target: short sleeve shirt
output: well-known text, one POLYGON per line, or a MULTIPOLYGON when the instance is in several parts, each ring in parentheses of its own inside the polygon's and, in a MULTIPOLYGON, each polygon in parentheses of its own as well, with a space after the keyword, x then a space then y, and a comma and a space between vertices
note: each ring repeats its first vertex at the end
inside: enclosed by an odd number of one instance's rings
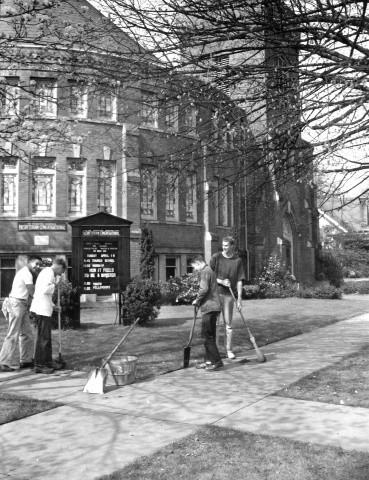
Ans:
POLYGON ((14 298, 26 300, 28 299, 29 293, 26 285, 33 285, 33 278, 31 273, 27 266, 25 266, 17 272, 14 278, 11 291, 10 296, 14 298))
MULTIPOLYGON (((235 292, 237 291, 237 285, 238 281, 245 280, 245 276, 241 259, 236 255, 235 255, 230 258, 224 257, 223 253, 216 253, 212 258, 210 263, 210 267, 214 270, 216 277, 222 280, 229 279, 230 281, 232 290, 235 292)), ((226 295, 230 295, 229 289, 223 285, 218 284, 218 292, 226 295)))

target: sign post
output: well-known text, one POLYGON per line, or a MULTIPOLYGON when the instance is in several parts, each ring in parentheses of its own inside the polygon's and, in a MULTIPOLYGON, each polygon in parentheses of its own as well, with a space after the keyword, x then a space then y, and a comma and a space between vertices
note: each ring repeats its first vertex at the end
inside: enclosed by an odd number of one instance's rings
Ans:
POLYGON ((130 228, 131 222, 104 212, 100 212, 96 214, 74 220, 69 222, 72 228, 72 285, 78 289, 79 294, 86 294, 109 295, 115 293, 119 293, 119 324, 122 324, 122 293, 130 279, 130 228))

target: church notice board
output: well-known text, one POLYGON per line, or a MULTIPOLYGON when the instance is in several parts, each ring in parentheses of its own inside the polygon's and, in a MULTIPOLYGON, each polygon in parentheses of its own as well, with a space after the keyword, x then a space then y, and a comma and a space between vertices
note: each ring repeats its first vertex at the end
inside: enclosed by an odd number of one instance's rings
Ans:
POLYGON ((130 222, 106 213, 101 213, 70 222, 72 226, 72 285, 78 287, 81 294, 91 294, 106 295, 122 292, 125 288, 130 278, 130 222))
POLYGON ((81 231, 83 236, 82 247, 83 273, 83 293, 106 293, 108 294, 120 291, 119 272, 118 267, 121 261, 119 253, 119 244, 118 240, 114 240, 114 235, 119 235, 119 231, 113 230, 87 230, 85 229, 81 231), (94 235, 94 238, 89 237, 90 234, 94 235))

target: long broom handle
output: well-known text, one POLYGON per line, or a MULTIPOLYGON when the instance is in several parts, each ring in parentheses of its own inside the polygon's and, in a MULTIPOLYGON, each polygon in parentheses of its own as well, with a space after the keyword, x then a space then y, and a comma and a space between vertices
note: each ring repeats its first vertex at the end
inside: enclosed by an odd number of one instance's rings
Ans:
POLYGON ((138 317, 133 324, 120 341, 107 358, 103 363, 101 368, 104 368, 119 347, 131 332, 132 330, 140 319, 140 317, 138 317))
MULTIPOLYGON (((254 337, 250 331, 247 325, 246 321, 244 317, 241 309, 239 309, 239 312, 242 319, 247 329, 249 336, 249 338, 254 347, 257 357, 258 362, 262 363, 266 361, 266 358, 259 348, 256 342, 254 337)), ((232 296, 234 300, 235 301, 237 300, 236 299, 232 290, 230 286, 229 288, 232 296)))
POLYGON ((61 320, 60 301, 60 278, 59 281, 57 285, 57 298, 58 316, 58 329, 59 347, 59 357, 61 354, 61 320))
MULTIPOLYGON (((250 338, 253 337, 253 336, 250 330, 249 329, 243 314, 241 309, 239 309, 239 312, 242 319, 248 332, 250 338)), ((233 298, 233 299, 236 303, 236 299, 235 296, 231 287, 229 287, 229 289, 233 298)))

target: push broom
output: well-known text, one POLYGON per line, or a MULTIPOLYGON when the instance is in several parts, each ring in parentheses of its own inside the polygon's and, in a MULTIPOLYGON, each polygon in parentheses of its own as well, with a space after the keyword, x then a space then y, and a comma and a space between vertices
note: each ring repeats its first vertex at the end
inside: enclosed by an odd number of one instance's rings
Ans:
POLYGON ((137 318, 130 328, 119 342, 117 345, 103 363, 101 367, 93 370, 88 376, 88 379, 83 390, 83 393, 98 394, 103 394, 106 383, 108 372, 105 367, 108 363, 114 354, 123 342, 128 336, 131 332, 140 319, 141 318, 137 318))
MULTIPOLYGON (((248 332, 249 336, 249 338, 254 347, 256 354, 258 363, 262 363, 266 362, 266 358, 257 345, 257 344, 254 337, 249 329, 241 309, 240 308, 239 312, 242 319, 248 332)), ((232 296, 234 301, 236 302, 236 300, 235 296, 231 287, 229 287, 232 296)))
POLYGON ((66 367, 66 363, 64 359, 62 358, 61 349, 61 317, 60 296, 60 285, 58 282, 57 289, 57 297, 58 317, 58 330, 59 350, 58 358, 54 363, 54 367, 56 370, 60 370, 65 368, 66 367))

